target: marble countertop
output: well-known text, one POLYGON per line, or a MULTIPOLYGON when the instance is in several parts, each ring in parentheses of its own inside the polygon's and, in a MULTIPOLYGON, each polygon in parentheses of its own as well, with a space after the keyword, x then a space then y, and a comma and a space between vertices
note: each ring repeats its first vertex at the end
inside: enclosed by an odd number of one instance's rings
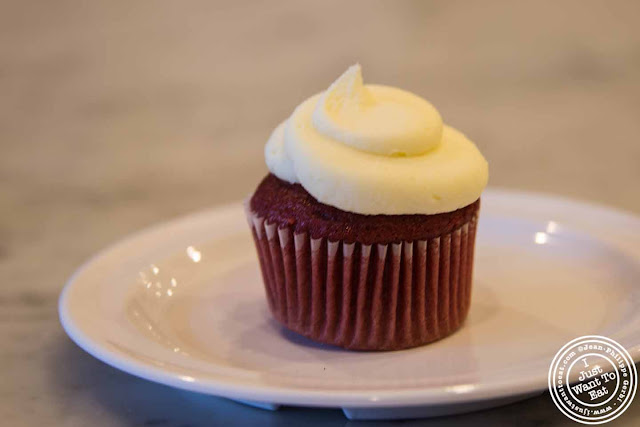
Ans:
MULTIPOLYGON (((368 81, 400 86, 426 97, 437 106, 447 122, 470 134, 491 163, 491 185, 562 194, 640 213, 640 119, 640 30, 637 24, 640 2, 545 1, 528 4, 505 1, 477 2, 341 2, 332 0, 312 4, 300 2, 72 2, 4 1, 0 6, 0 276, 4 280, 0 301, 0 419, 5 426, 191 426, 244 424, 293 425, 303 421, 331 425, 350 424, 338 410, 287 408, 275 413, 247 407, 227 400, 176 390, 129 376, 90 357, 68 339, 57 322, 57 296, 73 270, 96 251, 138 229, 199 209, 244 197, 265 173, 261 149, 271 130, 308 94, 321 90, 350 64, 360 61, 368 81)), ((411 421, 405 425, 571 425, 546 395, 501 408, 460 416, 411 421)), ((640 402, 635 404, 611 425, 640 424, 640 402)))

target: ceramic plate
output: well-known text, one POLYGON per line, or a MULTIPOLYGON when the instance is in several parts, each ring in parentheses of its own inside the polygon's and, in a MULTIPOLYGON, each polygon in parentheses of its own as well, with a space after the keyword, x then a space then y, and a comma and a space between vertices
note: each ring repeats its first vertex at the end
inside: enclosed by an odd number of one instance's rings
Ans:
POLYGON ((60 319, 69 336, 83 349, 106 363, 143 378, 176 387, 230 398, 269 408, 285 405, 341 407, 349 418, 400 418, 449 414, 494 406, 545 391, 549 365, 555 353, 568 341, 579 336, 596 334, 613 338, 626 347, 636 362, 640 359, 640 218, 607 208, 550 196, 490 189, 484 193, 477 241, 473 299, 468 319, 460 331, 447 338, 424 347, 394 352, 353 352, 316 344, 280 328, 268 314, 259 268, 241 204, 235 204, 198 213, 144 230, 95 256, 70 279, 59 300, 60 319))

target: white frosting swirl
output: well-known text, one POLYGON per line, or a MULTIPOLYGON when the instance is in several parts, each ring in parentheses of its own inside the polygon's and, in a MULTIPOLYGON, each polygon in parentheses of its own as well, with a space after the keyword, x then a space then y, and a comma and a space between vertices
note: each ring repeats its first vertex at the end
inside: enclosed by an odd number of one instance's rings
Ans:
POLYGON ((411 93, 395 88, 377 85, 363 85, 360 65, 351 67, 323 93, 315 95, 298 106, 290 118, 276 128, 266 144, 265 156, 268 169, 279 178, 292 183, 299 183, 320 202, 348 211, 363 214, 432 214, 452 211, 470 204, 478 199, 488 180, 488 165, 476 146, 461 133, 443 124, 438 111, 427 101, 411 93))

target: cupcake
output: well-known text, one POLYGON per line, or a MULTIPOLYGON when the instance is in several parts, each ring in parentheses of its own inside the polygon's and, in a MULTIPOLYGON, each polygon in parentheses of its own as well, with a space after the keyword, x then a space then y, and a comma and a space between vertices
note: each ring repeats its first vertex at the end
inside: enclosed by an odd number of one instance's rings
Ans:
POLYGON ((313 96, 298 106, 290 117, 275 129, 264 148, 269 172, 246 203, 246 212, 255 243, 270 311, 283 326, 315 341, 358 350, 396 350, 418 346, 443 338, 460 328, 467 315, 470 303, 475 234, 481 194, 488 181, 488 165, 476 146, 460 132, 443 124, 440 114, 430 103, 414 94, 397 88, 379 85, 364 85, 360 65, 351 67, 324 92, 313 96))

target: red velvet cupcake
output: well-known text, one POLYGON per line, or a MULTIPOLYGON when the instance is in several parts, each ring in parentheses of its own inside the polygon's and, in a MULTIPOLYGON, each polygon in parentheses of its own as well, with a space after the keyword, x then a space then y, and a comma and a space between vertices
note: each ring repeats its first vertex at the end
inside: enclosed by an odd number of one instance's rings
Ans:
POLYGON ((442 124, 438 111, 422 98, 396 88, 363 84, 359 65, 349 69, 325 92, 312 97, 299 106, 288 120, 276 128, 266 146, 265 155, 271 173, 260 184, 247 204, 247 213, 258 253, 269 307, 274 317, 287 328, 316 341, 358 350, 395 350, 417 346, 445 337, 459 328, 467 316, 470 303, 474 245, 480 195, 488 179, 488 165, 473 143, 460 133, 442 124))

